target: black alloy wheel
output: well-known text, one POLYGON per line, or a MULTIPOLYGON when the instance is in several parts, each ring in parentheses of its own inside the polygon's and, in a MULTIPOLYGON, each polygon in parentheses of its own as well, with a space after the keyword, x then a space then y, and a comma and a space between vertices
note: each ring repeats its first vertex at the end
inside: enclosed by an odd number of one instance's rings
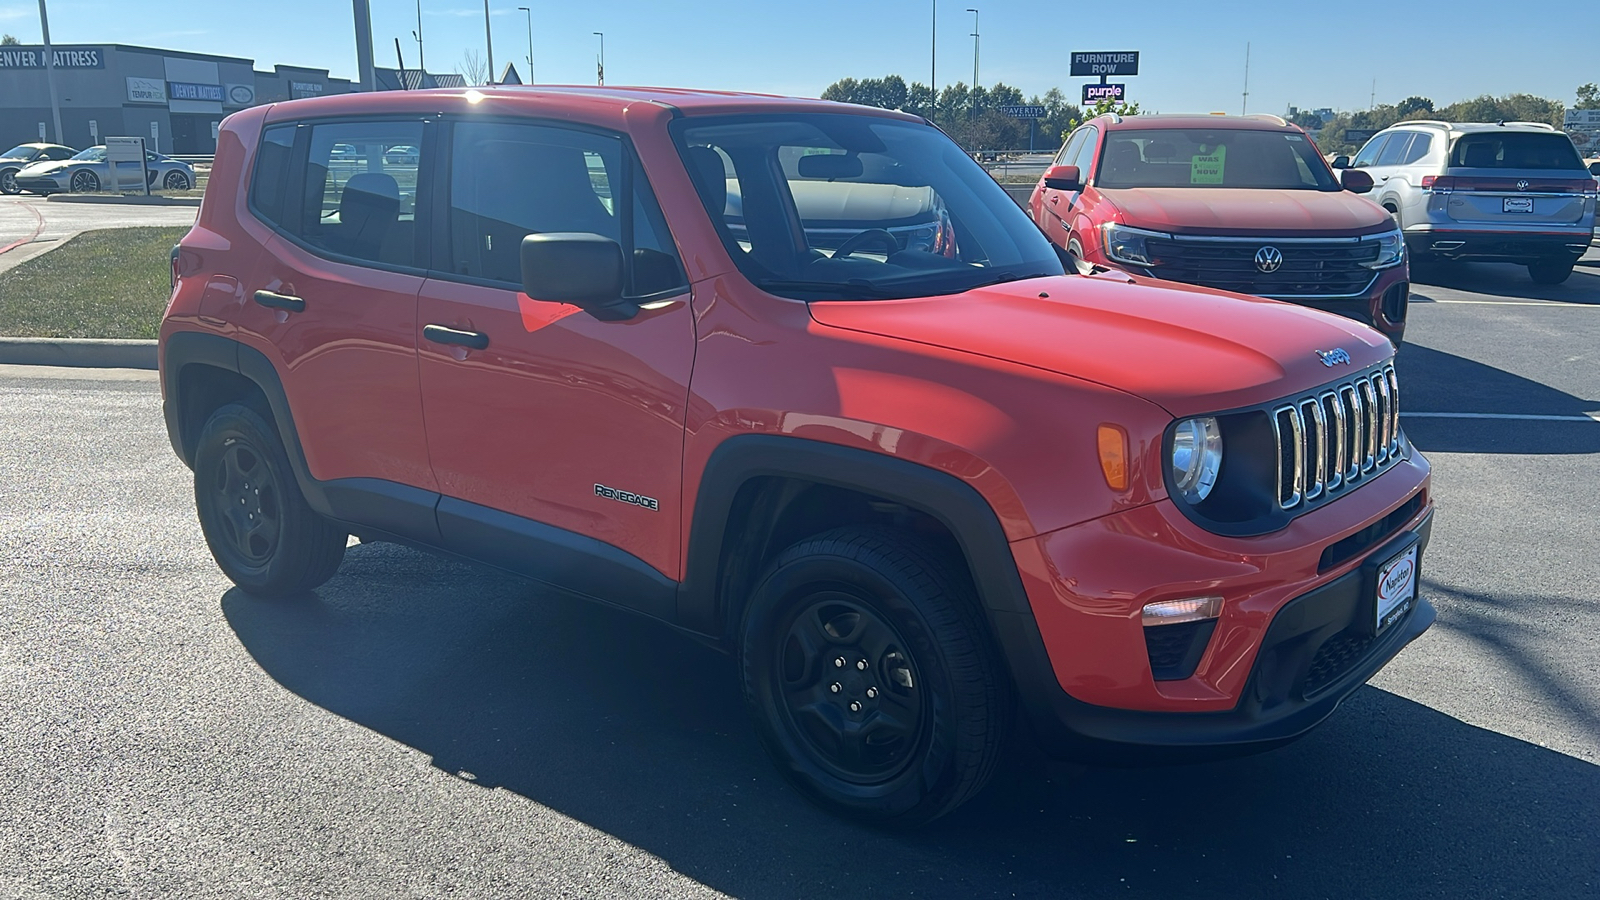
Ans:
POLYGON ((802 600, 797 614, 788 625, 780 654, 774 660, 782 690, 782 714, 817 766, 850 783, 873 784, 897 774, 911 761, 925 733, 928 700, 903 639, 888 620, 848 590, 823 589, 802 600))
POLYGON ((312 510, 303 498, 276 430, 262 414, 243 404, 227 404, 213 413, 202 430, 195 452, 195 500, 202 531, 218 565, 233 582, 248 592, 265 595, 286 595, 312 590, 335 574, 344 554, 349 534, 312 510))
POLYGON ((744 611, 739 648, 746 700, 762 743, 781 773, 807 798, 835 814, 883 826, 915 826, 949 812, 978 792, 993 774, 1014 700, 968 575, 948 562, 952 554, 909 532, 878 526, 852 526, 824 532, 789 547, 768 565, 744 611))

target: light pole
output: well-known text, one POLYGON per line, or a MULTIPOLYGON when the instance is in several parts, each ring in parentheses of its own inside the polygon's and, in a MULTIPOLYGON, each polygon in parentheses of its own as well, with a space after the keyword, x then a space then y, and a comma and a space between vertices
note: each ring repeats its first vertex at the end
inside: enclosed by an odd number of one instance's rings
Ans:
POLYGON ((974 73, 972 91, 971 115, 975 119, 977 110, 977 101, 976 92, 979 80, 979 43, 980 39, 979 18, 979 10, 975 8, 968 8, 967 11, 974 15, 974 30, 971 36, 974 38, 974 73))
POLYGON ((353 7, 356 43, 358 78, 363 91, 375 91, 377 86, 375 78, 370 9, 369 0, 353 0, 353 7))
POLYGON ((936 74, 937 15, 937 0, 933 0, 930 4, 931 8, 930 66, 930 89, 932 96, 931 108, 936 109, 937 105, 938 92, 936 74))
POLYGON ((495 84, 495 76, 492 43, 492 33, 490 19, 490 11, 489 0, 484 0, 486 39, 488 73, 486 81, 490 85, 495 84))
POLYGON ((605 56, 604 49, 604 32, 593 32, 593 34, 599 37, 599 54, 597 68, 597 86, 604 86, 604 60, 605 56))
POLYGON ((417 10, 417 28, 413 34, 418 44, 418 64, 419 72, 425 73, 425 62, 423 54, 423 25, 421 4, 421 0, 417 0, 416 8, 417 10))
POLYGON ((46 0, 39 0, 41 27, 47 73, 47 79, 55 132, 55 139, 58 144, 66 144, 62 129, 60 109, 58 98, 52 47, 49 34, 46 0))
POLYGON ((534 77, 533 46, 531 24, 531 9, 528 7, 518 7, 519 10, 525 12, 527 20, 528 50, 529 76, 528 83, 530 85, 534 84, 534 77))

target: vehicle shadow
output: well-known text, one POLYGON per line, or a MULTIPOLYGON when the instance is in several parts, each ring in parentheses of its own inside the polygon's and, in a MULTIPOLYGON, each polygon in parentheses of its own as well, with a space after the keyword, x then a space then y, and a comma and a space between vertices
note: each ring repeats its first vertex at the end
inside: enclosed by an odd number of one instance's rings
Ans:
POLYGON ((1464 299, 1457 294, 1482 295, 1519 300, 1542 300, 1585 305, 1600 305, 1600 269, 1580 264, 1563 284, 1555 285, 1540 285, 1533 282, 1524 266, 1513 264, 1457 262, 1441 264, 1411 265, 1412 302, 1425 302, 1450 299, 1464 299))
POLYGON ((1424 451, 1516 454, 1580 454, 1600 452, 1600 423, 1589 421, 1555 421, 1435 418, 1406 415, 1413 412, 1459 412, 1582 417, 1600 410, 1600 399, 1586 400, 1535 381, 1477 361, 1408 342, 1400 348, 1395 363, 1401 386, 1403 426, 1414 444, 1424 451))
POLYGON ((263 601, 234 590, 222 596, 222 610, 243 645, 273 679, 313 703, 431 756, 437 768, 482 786, 504 788, 639 847, 712 888, 740 896, 1138 897, 1593 896, 1600 866, 1594 811, 1600 800, 1600 767, 1466 724, 1390 693, 1365 687, 1325 726, 1291 747, 1238 761, 1149 769, 1088 768, 1048 762, 1026 747, 1015 748, 990 790, 955 814, 913 834, 886 833, 841 822, 809 806, 786 787, 765 760, 746 722, 731 660, 669 629, 627 614, 551 594, 529 583, 395 546, 365 543, 351 548, 341 574, 313 595, 289 601, 263 601))

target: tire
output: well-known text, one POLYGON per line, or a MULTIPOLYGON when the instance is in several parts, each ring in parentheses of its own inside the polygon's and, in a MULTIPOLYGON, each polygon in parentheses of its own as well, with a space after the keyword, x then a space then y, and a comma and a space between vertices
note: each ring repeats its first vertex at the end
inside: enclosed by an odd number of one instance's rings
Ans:
POLYGON ((1082 274, 1084 269, 1083 256, 1083 251, 1080 242, 1075 238, 1070 238, 1067 247, 1067 252, 1074 262, 1078 274, 1082 274))
POLYGON ((181 171, 174 170, 168 172, 163 179, 163 185, 166 190, 177 191, 188 190, 190 187, 190 182, 187 176, 181 171))
POLYGON ((1542 260, 1529 263, 1527 267, 1531 278, 1534 283, 1542 285, 1558 285, 1564 283, 1572 273, 1576 260, 1542 260))
POLYGON ((91 192, 99 190, 100 184, 98 177, 94 172, 85 170, 74 173, 71 177, 69 183, 70 191, 76 193, 91 192))
POLYGON ((15 178, 20 169, 12 168, 8 168, 0 171, 0 194, 9 195, 16 195, 22 193, 21 187, 17 184, 15 178))
POLYGON ((310 509, 300 491, 276 430, 255 410, 240 404, 227 404, 212 414, 200 434, 195 461, 195 500, 202 531, 215 560, 230 580, 248 593, 270 596, 292 595, 312 590, 332 577, 342 560, 349 535, 310 509))
POLYGON ((942 561, 948 557, 914 536, 889 528, 847 526, 810 537, 782 552, 767 568, 744 611, 739 648, 746 701, 762 743, 782 774, 804 796, 834 814, 881 826, 911 827, 944 815, 975 795, 991 778, 1012 719, 1013 694, 981 618, 980 606, 969 581, 942 561))

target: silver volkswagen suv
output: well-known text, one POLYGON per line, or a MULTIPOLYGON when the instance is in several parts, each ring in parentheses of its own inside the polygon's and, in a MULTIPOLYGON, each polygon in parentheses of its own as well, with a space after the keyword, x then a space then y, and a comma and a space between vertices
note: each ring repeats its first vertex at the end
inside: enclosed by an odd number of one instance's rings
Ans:
POLYGON ((1556 284, 1566 281, 1579 257, 1589 248, 1595 225, 1597 185, 1568 136, 1544 123, 1471 124, 1420 120, 1402 122, 1373 135, 1348 166, 1366 171, 1377 185, 1369 197, 1392 213, 1402 229, 1414 264, 1443 259, 1498 261, 1526 265, 1535 283, 1556 284))

